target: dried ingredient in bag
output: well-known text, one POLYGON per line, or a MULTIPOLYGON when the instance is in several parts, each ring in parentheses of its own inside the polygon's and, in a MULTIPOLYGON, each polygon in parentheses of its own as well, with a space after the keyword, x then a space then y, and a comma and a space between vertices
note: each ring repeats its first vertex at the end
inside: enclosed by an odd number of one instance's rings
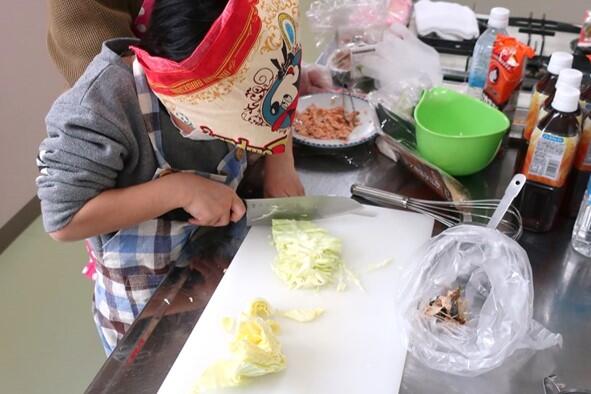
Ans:
POLYGON ((516 351, 522 349, 540 350, 562 343, 561 335, 550 332, 533 319, 534 290, 532 283, 532 272, 527 253, 518 243, 497 230, 482 226, 464 224, 450 228, 426 243, 414 257, 400 279, 401 285, 395 300, 403 317, 402 327, 409 340, 408 345, 409 352, 419 361, 428 367, 448 373, 466 376, 476 376, 498 367, 516 351), (455 321, 447 321, 453 316, 455 321), (463 319, 466 324, 460 324, 463 319))
POLYGON ((439 321, 457 323, 461 325, 466 324, 466 314, 465 301, 461 296, 461 292, 460 288, 456 288, 456 289, 448 291, 446 295, 441 295, 430 301, 428 305, 425 309, 425 313, 427 316, 434 317, 439 321))

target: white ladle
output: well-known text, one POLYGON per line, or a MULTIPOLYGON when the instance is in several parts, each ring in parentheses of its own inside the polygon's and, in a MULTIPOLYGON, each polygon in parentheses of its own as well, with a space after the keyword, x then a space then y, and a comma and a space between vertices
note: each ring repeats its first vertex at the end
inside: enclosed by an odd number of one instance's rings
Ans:
POLYGON ((512 179, 505 191, 504 195, 494 213, 487 226, 487 227, 495 229, 497 228, 513 201, 518 195, 524 186, 526 182, 526 176, 522 174, 516 174, 512 179))

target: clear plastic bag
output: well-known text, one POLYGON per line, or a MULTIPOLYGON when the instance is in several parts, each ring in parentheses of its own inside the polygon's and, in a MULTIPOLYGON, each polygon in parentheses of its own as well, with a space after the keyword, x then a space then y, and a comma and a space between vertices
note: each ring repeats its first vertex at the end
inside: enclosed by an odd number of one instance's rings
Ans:
POLYGON ((336 41, 339 48, 349 43, 359 41, 369 44, 373 44, 381 40, 381 34, 388 24, 389 14, 382 11, 389 5, 389 0, 318 0, 312 2, 309 9, 306 13, 311 29, 315 36, 317 46, 323 47, 332 42, 336 41))
POLYGON ((376 45, 375 52, 364 57, 361 65, 363 74, 377 81, 377 90, 373 95, 373 99, 389 110, 412 120, 412 109, 418 102, 423 91, 441 84, 443 79, 440 62, 440 57, 436 50, 420 41, 410 30, 399 24, 393 24, 384 32, 382 41, 376 45))
POLYGON ((562 344, 562 335, 552 333, 533 319, 533 288, 531 267, 526 253, 519 244, 497 231, 489 228, 471 225, 461 225, 447 230, 427 243, 421 250, 404 274, 398 299, 405 323, 405 330, 409 337, 409 351, 424 364, 434 369, 463 376, 476 376, 499 366, 518 349, 542 349, 562 344), (431 301, 459 287, 464 311, 465 325, 426 314, 431 301))
POLYGON ((412 12, 413 5, 412 0, 391 0, 390 2, 389 11, 390 17, 393 22, 408 26, 412 12))

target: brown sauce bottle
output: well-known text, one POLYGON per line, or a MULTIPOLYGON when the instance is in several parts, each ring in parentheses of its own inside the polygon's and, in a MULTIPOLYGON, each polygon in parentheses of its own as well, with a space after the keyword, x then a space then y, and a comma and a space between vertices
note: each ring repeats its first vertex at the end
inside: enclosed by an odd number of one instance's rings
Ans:
MULTIPOLYGON (((580 70, 570 69, 565 69, 560 71, 556 85, 556 87, 563 85, 572 87, 576 89, 580 89, 583 76, 580 70)), ((515 162, 515 172, 521 171, 528 148, 528 142, 525 138, 518 142, 520 143, 515 162)), ((538 121, 545 117, 551 110, 551 105, 555 95, 555 89, 545 101, 539 110, 538 121)), ((579 107, 579 112, 578 119, 581 124, 582 122, 582 112, 579 107)))
POLYGON ((547 69, 547 73, 538 81, 533 90, 527 118, 523 133, 523 137, 526 141, 530 140, 532 134, 540 119, 539 110, 549 96, 554 95, 559 74, 562 70, 567 69, 572 67, 573 57, 571 54, 564 52, 554 52, 551 57, 547 69))
POLYGON ((580 207, 580 202, 584 195, 591 172, 591 83, 583 91, 581 95, 582 111, 581 136, 572 172, 569 177, 567 189, 563 206, 563 214, 574 219, 577 215, 580 207))
MULTIPOLYGON (((576 69, 568 68, 560 71, 556 85, 558 87, 563 85, 568 86, 580 90, 583 76, 582 72, 576 69)), ((544 102, 542 106, 539 111, 539 119, 542 119, 551 109, 552 102, 554 98, 556 89, 555 89, 544 102)), ((581 95, 580 104, 581 104, 578 110, 578 119, 580 124, 582 124, 582 120, 583 114, 581 107, 584 105, 583 100, 583 92, 581 95)))
POLYGON ((579 139, 580 125, 577 119, 577 109, 579 105, 580 92, 572 87, 561 86, 556 93, 549 113, 540 120, 532 135, 522 169, 527 178, 526 184, 520 196, 518 205, 523 219, 524 228, 531 231, 542 232, 549 231, 553 226, 562 203, 568 177, 573 165, 579 139))

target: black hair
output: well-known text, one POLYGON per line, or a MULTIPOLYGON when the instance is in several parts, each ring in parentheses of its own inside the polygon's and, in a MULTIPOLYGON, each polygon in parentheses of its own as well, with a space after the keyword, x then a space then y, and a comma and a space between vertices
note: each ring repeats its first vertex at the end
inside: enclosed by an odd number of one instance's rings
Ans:
POLYGON ((141 47, 153 56, 157 56, 176 61, 182 61, 193 53, 195 49, 203 39, 216 19, 220 16, 229 0, 156 0, 154 6, 148 27, 141 41, 141 47))

